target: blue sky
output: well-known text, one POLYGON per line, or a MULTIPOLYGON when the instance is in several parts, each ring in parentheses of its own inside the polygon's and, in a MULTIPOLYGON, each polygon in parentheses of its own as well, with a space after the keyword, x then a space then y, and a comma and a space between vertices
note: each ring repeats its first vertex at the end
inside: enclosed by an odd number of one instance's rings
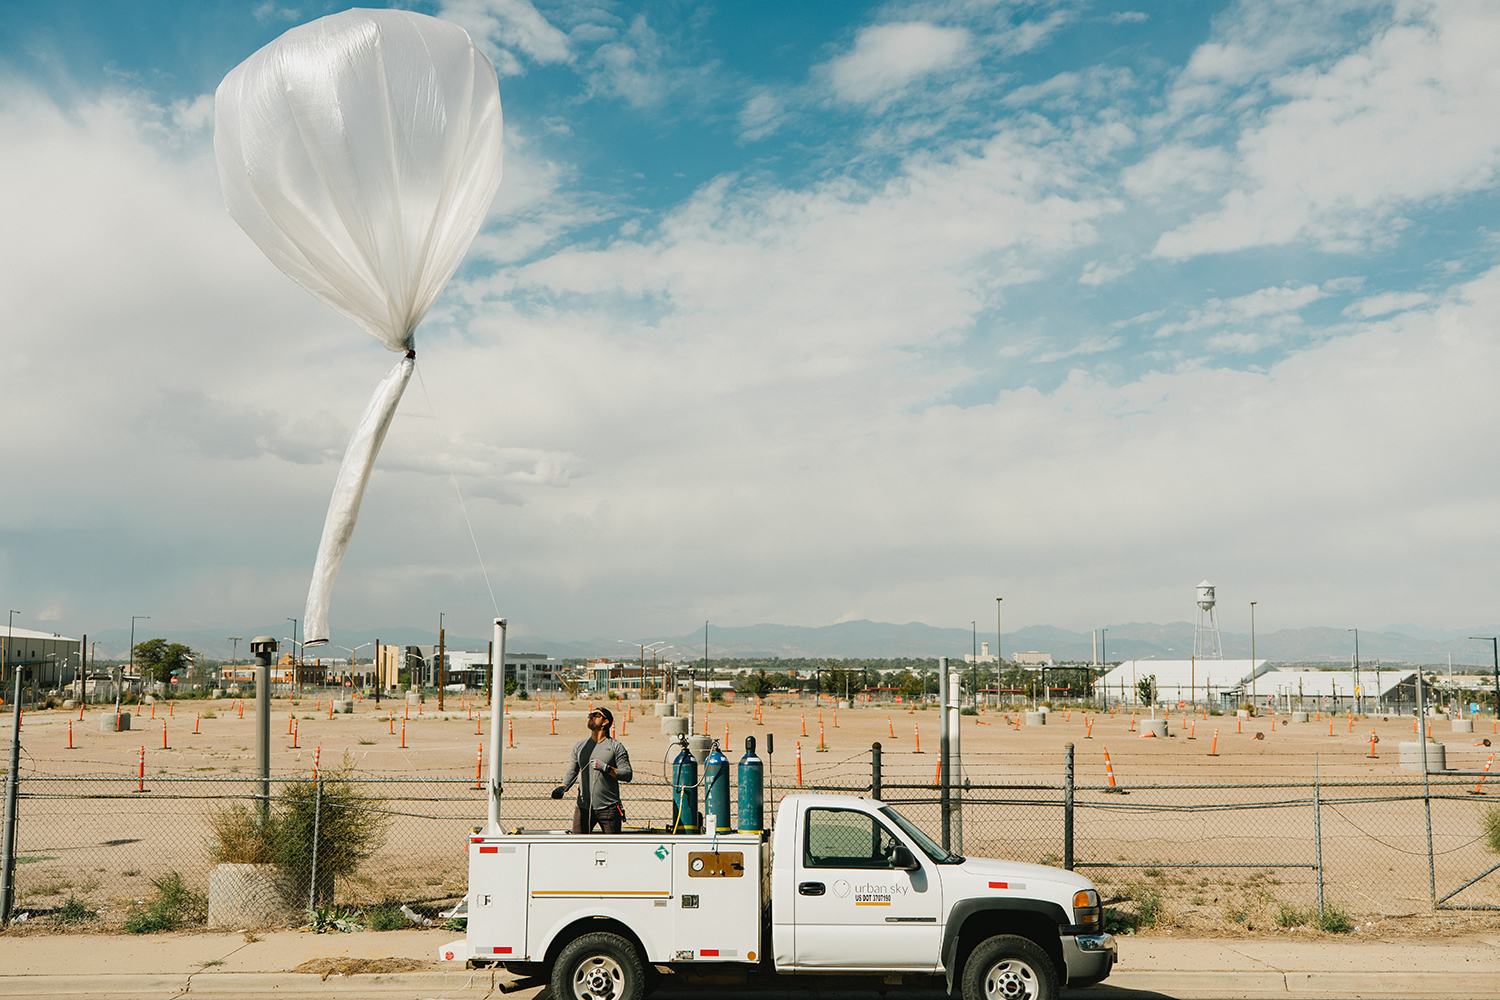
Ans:
MULTIPOLYGON (((524 632, 562 637, 683 632, 695 622, 819 624, 854 618, 964 625, 1004 594, 1018 625, 1187 619, 1196 582, 1211 577, 1228 607, 1257 605, 1266 627, 1409 622, 1450 629, 1493 620, 1496 258, 1500 12, 1488 4, 1334 2, 643 4, 457 0, 411 6, 463 25, 497 66, 506 117, 506 180, 469 258, 418 334, 423 380, 403 401, 333 600, 335 627, 417 624, 441 611, 483 623, 493 611, 449 477, 462 490, 502 608, 524 632)), ((297 615, 343 440, 388 361, 373 341, 274 271, 222 211, 212 159, 212 92, 225 72, 289 27, 341 9, 337 4, 49 4, 9 10, 0 21, 0 178, 12 193, 0 279, 13 388, 0 399, 10 489, 0 512, 0 582, 36 618, 79 633, 140 612, 183 626, 297 615)))

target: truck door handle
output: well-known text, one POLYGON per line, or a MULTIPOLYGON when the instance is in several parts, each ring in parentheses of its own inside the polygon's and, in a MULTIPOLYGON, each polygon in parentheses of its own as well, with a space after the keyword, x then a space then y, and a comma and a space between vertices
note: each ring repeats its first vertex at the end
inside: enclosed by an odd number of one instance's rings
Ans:
POLYGON ((813 881, 799 883, 798 889, 799 894, 809 896, 820 896, 826 893, 825 883, 813 881))

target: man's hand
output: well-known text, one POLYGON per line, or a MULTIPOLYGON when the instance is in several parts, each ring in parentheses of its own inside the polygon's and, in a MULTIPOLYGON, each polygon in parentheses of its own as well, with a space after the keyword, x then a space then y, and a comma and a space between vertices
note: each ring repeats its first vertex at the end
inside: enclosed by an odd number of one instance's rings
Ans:
POLYGON ((551 798, 555 800, 560 800, 564 795, 567 789, 563 786, 558 786, 551 791, 551 798))
POLYGON ((593 759, 591 762, 592 768, 597 771, 603 771, 607 768, 600 759, 593 759))

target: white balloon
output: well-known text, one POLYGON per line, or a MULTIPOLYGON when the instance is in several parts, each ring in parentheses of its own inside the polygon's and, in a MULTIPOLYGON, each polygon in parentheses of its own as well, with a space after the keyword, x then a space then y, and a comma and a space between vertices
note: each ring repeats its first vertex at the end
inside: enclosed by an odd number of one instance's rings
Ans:
POLYGON ((234 219, 281 270, 397 352, 412 347, 412 334, 455 271, 481 225, 501 178, 502 113, 495 70, 460 26, 409 11, 353 9, 291 29, 230 71, 217 89, 215 149, 226 206, 234 219))
POLYGON ((216 90, 215 151, 228 212, 278 268, 405 358, 381 383, 351 437, 332 495, 309 591, 306 616, 308 645, 327 642, 329 600, 376 456, 413 369, 413 333, 456 270, 487 213, 501 178, 502 113, 495 70, 461 27, 405 10, 351 9, 289 30, 231 71, 216 90))

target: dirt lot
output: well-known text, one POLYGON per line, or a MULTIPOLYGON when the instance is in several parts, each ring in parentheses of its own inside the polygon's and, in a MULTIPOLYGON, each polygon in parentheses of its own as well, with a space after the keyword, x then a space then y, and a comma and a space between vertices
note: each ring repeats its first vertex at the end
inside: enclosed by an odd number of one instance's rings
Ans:
MULTIPOLYGON (((1154 911, 1160 930, 1290 933, 1317 904, 1316 833, 1321 837, 1325 901, 1362 926, 1410 926, 1415 934, 1490 926, 1485 913, 1432 913, 1432 885, 1441 896, 1496 863, 1479 841, 1487 796, 1472 794, 1474 778, 1435 779, 1432 806, 1435 865, 1430 873, 1420 774, 1399 768, 1398 743, 1414 739, 1411 718, 1313 718, 1306 723, 1173 713, 1167 739, 1141 738, 1141 718, 1059 710, 1043 725, 1015 725, 1016 714, 992 710, 962 720, 963 777, 976 787, 967 793, 963 827, 965 852, 1060 864, 1064 744, 1074 744, 1076 773, 1075 863, 1130 913, 1154 911), (1106 751, 1116 779, 1127 794, 1106 793, 1106 751), (1322 804, 1314 815, 1311 784, 1316 766, 1322 804)), ((196 885, 207 880, 203 849, 210 810, 246 794, 254 769, 254 701, 195 701, 143 707, 129 732, 99 731, 100 709, 30 711, 23 726, 23 777, 88 776, 89 782, 23 781, 20 840, 22 904, 46 912, 76 893, 117 914, 150 891, 147 880, 170 866, 196 885), (136 793, 143 746, 147 793, 136 793)), ((489 742, 476 698, 450 695, 445 704, 358 700, 353 715, 329 714, 326 694, 272 702, 272 771, 278 777, 306 776, 317 753, 324 769, 348 759, 362 776, 412 781, 385 787, 395 820, 367 883, 340 888, 352 898, 444 898, 464 891, 463 833, 484 815, 482 792, 472 790, 477 752, 489 742)), ((746 735, 777 737, 770 779, 777 798, 796 784, 798 743, 804 785, 869 786, 871 742, 882 743, 884 796, 935 834, 940 822, 936 798, 938 714, 892 705, 835 710, 829 702, 778 698, 765 701, 759 722, 751 703, 717 704, 696 719, 738 759, 746 735)), ((562 827, 569 804, 545 797, 562 774, 568 749, 583 735, 588 701, 560 702, 544 702, 511 700, 506 707, 506 821, 562 827)), ((670 811, 662 779, 668 747, 649 703, 610 703, 637 770, 626 800, 631 825, 665 821, 670 811)), ((1482 769, 1500 739, 1488 717, 1470 734, 1453 733, 1448 720, 1435 720, 1431 736, 1445 745, 1449 769, 1482 769)), ((1459 893, 1455 903, 1500 905, 1496 874, 1459 893)))

